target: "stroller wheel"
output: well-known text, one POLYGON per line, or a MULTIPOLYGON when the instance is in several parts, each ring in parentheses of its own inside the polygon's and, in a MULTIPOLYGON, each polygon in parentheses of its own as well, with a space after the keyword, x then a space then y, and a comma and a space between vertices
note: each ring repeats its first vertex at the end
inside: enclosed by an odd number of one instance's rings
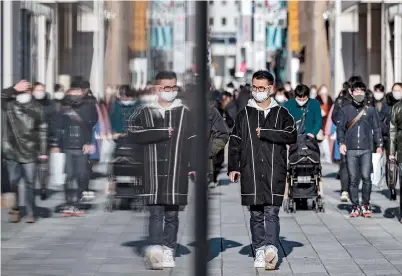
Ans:
POLYGON ((289 199, 288 206, 289 212, 292 213, 296 213, 296 204, 294 200, 295 199, 289 199))
POLYGON ((289 213, 289 199, 287 199, 283 201, 283 210, 287 213, 289 213))
POLYGON ((318 212, 318 210, 316 200, 313 200, 312 203, 312 208, 317 214, 318 212))

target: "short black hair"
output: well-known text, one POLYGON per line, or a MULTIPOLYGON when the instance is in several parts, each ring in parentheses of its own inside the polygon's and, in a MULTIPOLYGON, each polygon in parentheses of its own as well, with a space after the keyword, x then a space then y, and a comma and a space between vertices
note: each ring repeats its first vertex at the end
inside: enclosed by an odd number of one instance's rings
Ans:
POLYGON ((385 90, 385 88, 380 82, 378 85, 377 83, 374 87, 374 91, 379 90, 382 92, 386 91, 385 90))
POLYGON ((363 80, 361 76, 357 75, 355 76, 353 76, 349 78, 348 83, 350 87, 352 87, 354 83, 360 82, 358 83, 363 83, 363 80))
POLYGON ((33 86, 33 87, 40 86, 45 86, 43 83, 39 82, 35 82, 33 86))
POLYGON ((401 87, 402 89, 402 83, 401 82, 397 82, 393 84, 392 89, 392 90, 397 86, 401 87))
POLYGON ((254 79, 260 80, 264 79, 268 81, 269 85, 272 85, 274 82, 274 78, 272 74, 266 70, 259 70, 254 73, 252 77, 252 81, 254 79))
POLYGON ((295 97, 301 97, 301 98, 305 97, 309 97, 310 93, 310 88, 306 85, 302 84, 298 84, 300 85, 297 85, 294 91, 295 97))
POLYGON ((367 89, 366 85, 362 82, 357 82, 353 83, 351 87, 351 91, 353 91, 357 89, 362 89, 360 90, 366 91, 367 89))
POLYGON ((342 85, 342 89, 347 90, 350 88, 349 82, 347 82, 345 81, 342 85))
POLYGON ((81 84, 81 88, 84 89, 90 89, 90 82, 88 81, 82 81, 81 84))
POLYGON ((291 82, 289 81, 287 81, 283 84, 287 84, 291 85, 291 82))
POLYGON ((170 80, 176 79, 177 81, 177 76, 175 72, 171 71, 163 71, 159 72, 155 77, 156 82, 157 81, 165 79, 170 80))
POLYGON ((118 92, 120 96, 123 96, 133 98, 135 97, 135 93, 133 89, 131 89, 129 85, 121 85, 119 88, 118 92))

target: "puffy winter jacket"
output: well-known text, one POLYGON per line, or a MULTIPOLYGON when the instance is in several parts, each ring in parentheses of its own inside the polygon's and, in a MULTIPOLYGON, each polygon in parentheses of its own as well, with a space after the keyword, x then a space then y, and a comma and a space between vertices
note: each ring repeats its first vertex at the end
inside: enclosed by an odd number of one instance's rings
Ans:
POLYGON ((373 141, 377 147, 383 147, 383 141, 381 125, 378 113, 376 109, 372 107, 357 106, 353 103, 342 107, 336 124, 337 128, 337 136, 339 144, 345 144, 348 150, 362 150, 373 149, 373 141), (350 128, 348 130, 347 126, 359 113, 364 108, 366 109, 361 119, 350 128))
POLYGON ((18 103, 15 98, 17 91, 12 87, 1 91, 1 95, 2 101, 1 105, 2 125, 2 149, 5 159, 12 160, 23 163, 36 163, 40 155, 46 155, 47 151, 47 125, 43 109, 39 103, 32 99, 30 102, 23 104, 18 103))

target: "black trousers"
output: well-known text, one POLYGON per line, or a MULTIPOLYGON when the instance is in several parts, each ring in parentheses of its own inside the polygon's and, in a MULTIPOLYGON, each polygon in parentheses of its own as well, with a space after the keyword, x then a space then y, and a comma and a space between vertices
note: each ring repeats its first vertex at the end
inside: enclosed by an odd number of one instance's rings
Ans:
POLYGON ((89 169, 89 165, 88 160, 89 156, 78 151, 65 151, 66 159, 65 168, 66 176, 65 193, 65 197, 67 204, 71 204, 76 203, 80 200, 84 191, 88 191, 89 185, 89 175, 90 177, 89 169), (78 189, 74 189, 73 184, 76 179, 78 184, 78 189))
POLYGON ((278 248, 279 244, 280 224, 279 214, 280 206, 275 206, 253 205, 250 208, 250 227, 252 238, 252 243, 255 250, 265 246, 272 245, 278 248))
POLYGON ((340 166, 340 170, 339 170, 341 186, 341 192, 345 192, 343 191, 349 192, 349 177, 347 165, 346 158, 346 156, 342 155, 341 154, 340 166))
POLYGON ((150 214, 149 221, 149 238, 150 244, 157 245, 163 245, 173 249, 176 247, 179 222, 178 214, 179 214, 179 205, 149 205, 149 210, 150 214))

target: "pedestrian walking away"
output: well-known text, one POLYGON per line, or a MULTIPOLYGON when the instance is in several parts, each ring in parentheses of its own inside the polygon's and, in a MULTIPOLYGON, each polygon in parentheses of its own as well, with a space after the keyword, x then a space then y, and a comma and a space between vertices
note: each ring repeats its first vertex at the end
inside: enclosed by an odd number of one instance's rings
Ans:
POLYGON ((252 81, 252 92, 253 98, 249 102, 247 107, 240 111, 236 118, 234 128, 229 140, 229 150, 228 171, 230 179, 234 183, 239 177, 241 181, 241 205, 250 206, 250 224, 252 239, 252 243, 255 253, 254 267, 258 268, 263 267, 270 270, 275 269, 278 261, 279 232, 280 228, 278 213, 283 201, 287 169, 287 154, 286 145, 295 143, 297 139, 297 133, 294 120, 286 108, 282 107, 272 98, 274 78, 268 71, 258 71, 253 74, 252 81))

